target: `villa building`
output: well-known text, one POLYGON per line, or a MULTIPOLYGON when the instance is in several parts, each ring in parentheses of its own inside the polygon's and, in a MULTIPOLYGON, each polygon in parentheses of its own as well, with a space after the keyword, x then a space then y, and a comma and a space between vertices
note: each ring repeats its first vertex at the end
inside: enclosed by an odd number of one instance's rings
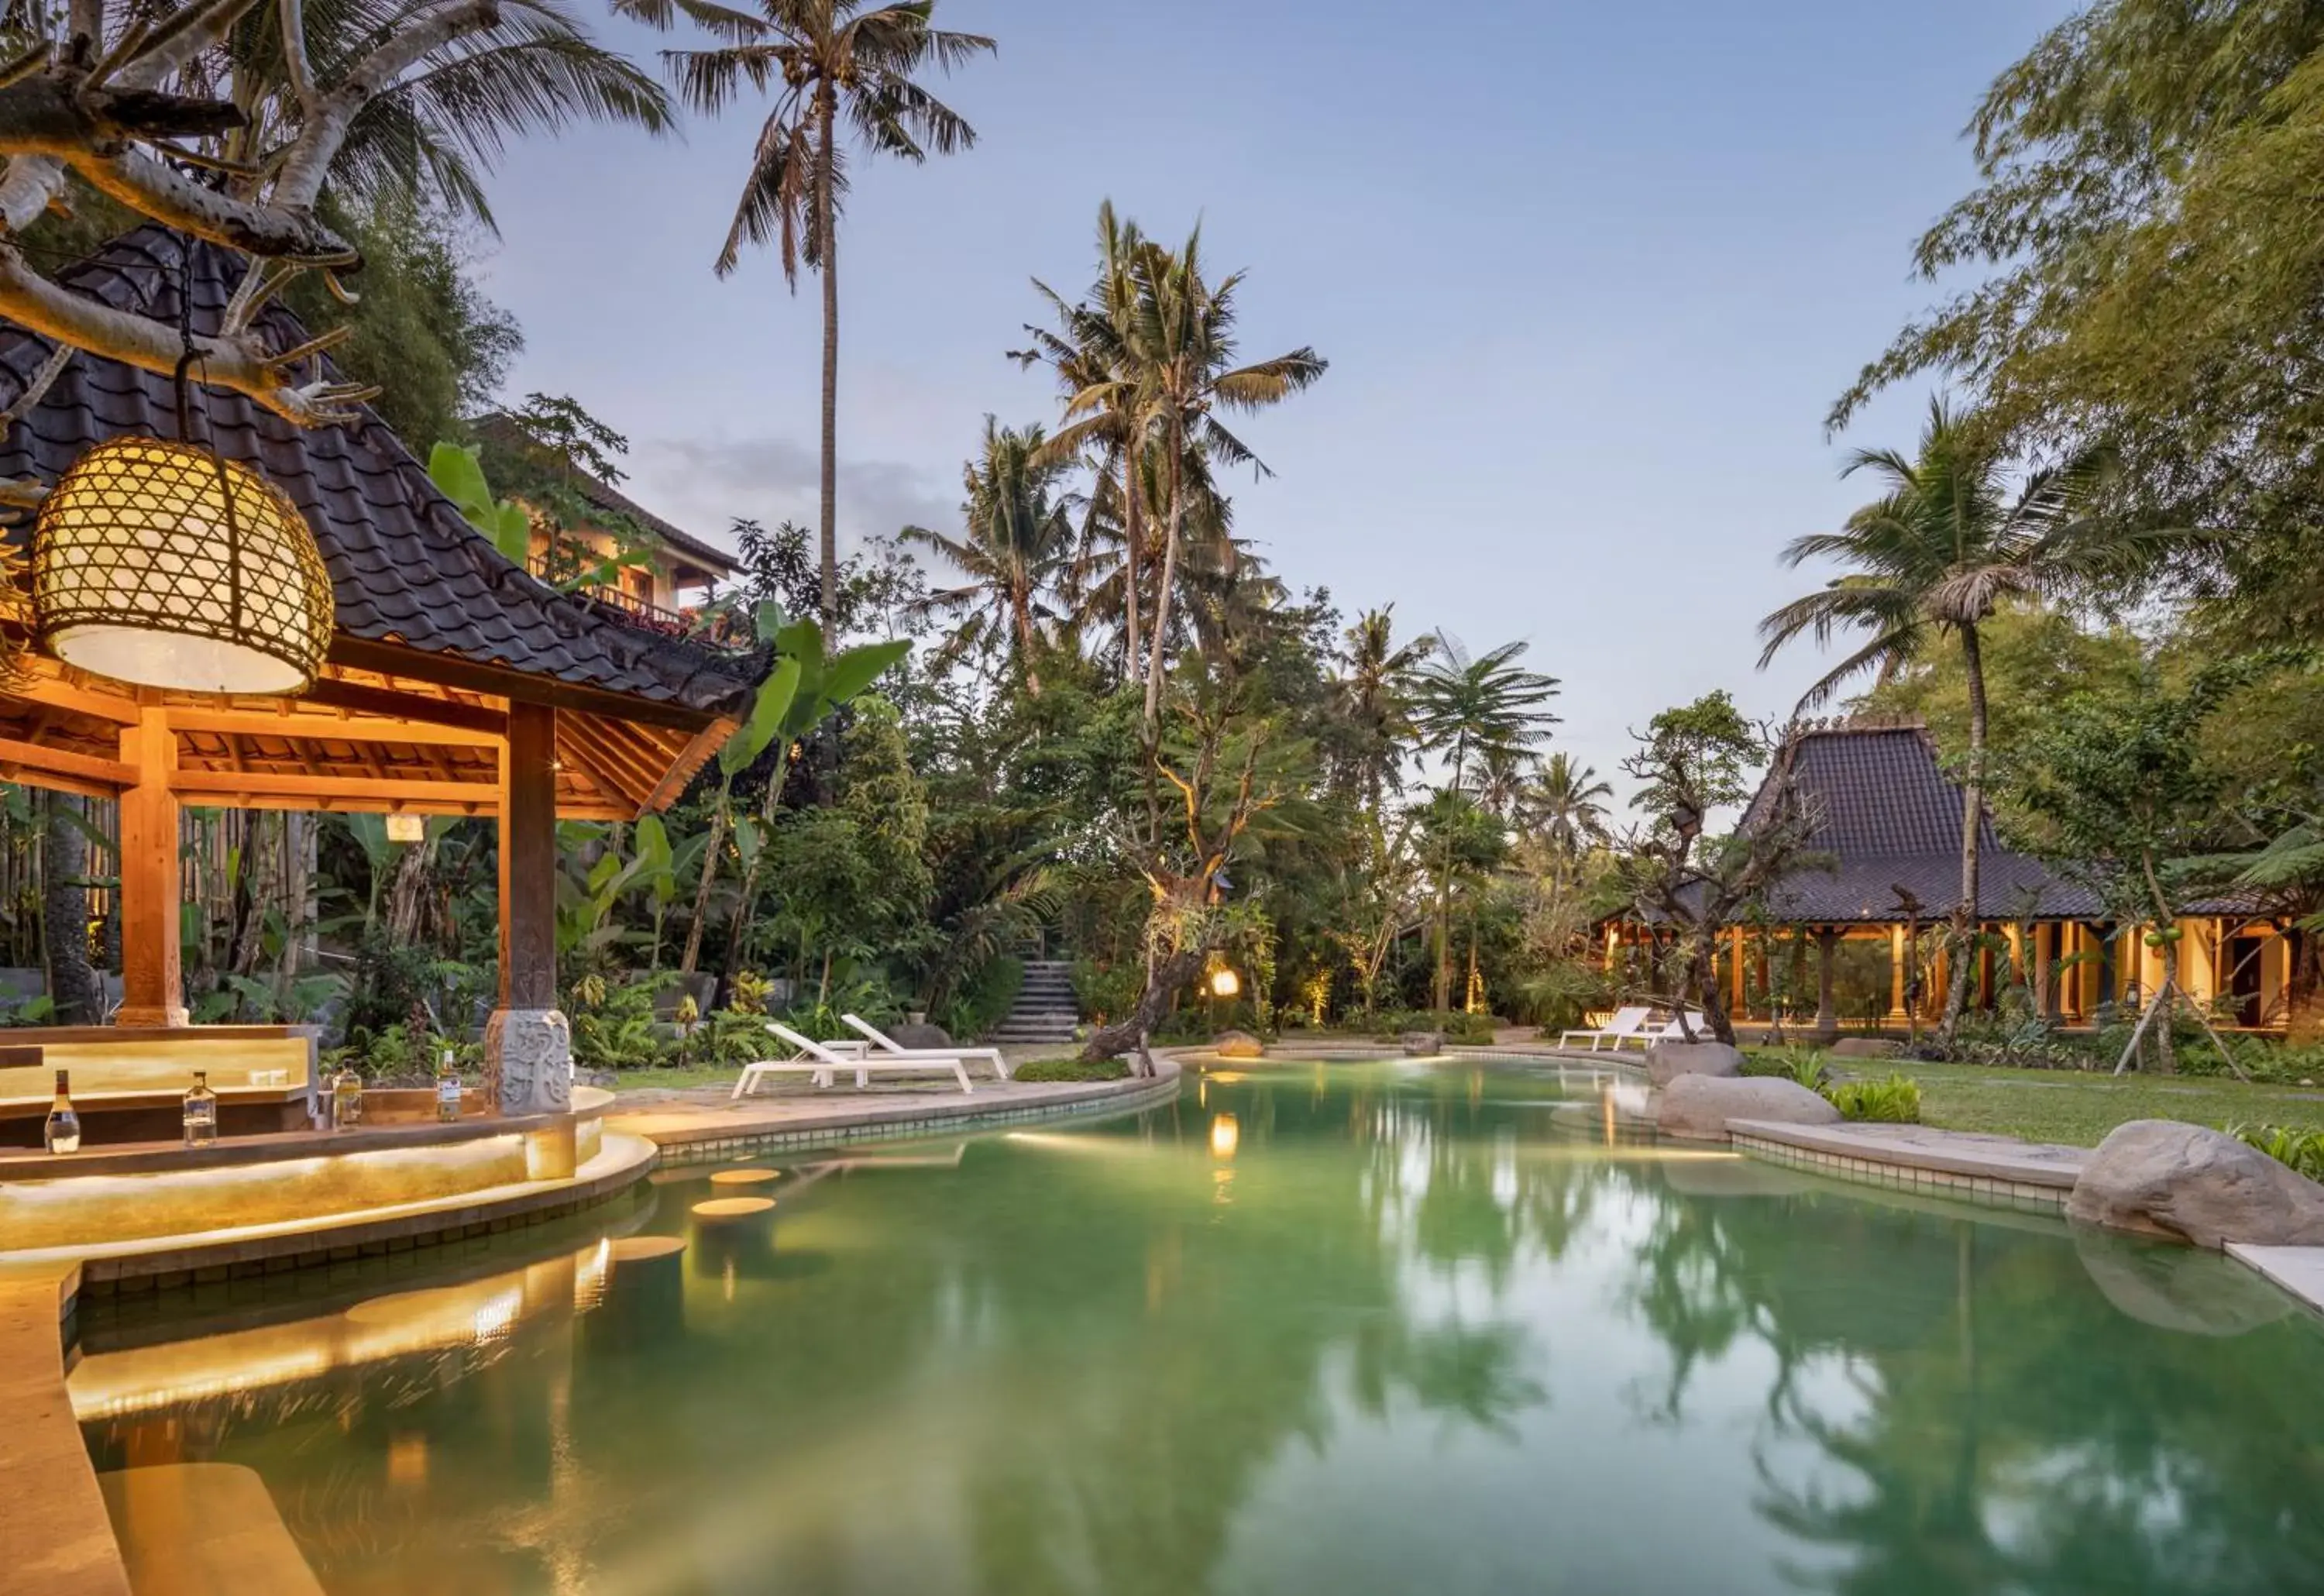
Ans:
POLYGON ((566 577, 577 563, 599 563, 604 577, 569 585, 582 597, 619 610, 638 623, 677 636, 693 630, 689 612, 705 601, 716 583, 731 578, 737 568, 734 557, 653 512, 602 478, 565 460, 524 432, 513 418, 496 413, 477 423, 477 430, 489 450, 528 457, 563 476, 574 494, 604 517, 599 524, 549 530, 537 514, 530 570, 549 581, 566 577), (616 565, 627 547, 631 558, 616 565))
MULTIPOLYGON (((1756 924, 1729 927, 1720 969, 1737 1020, 1804 1019, 1829 1035, 1844 1021, 1894 1029, 1937 1017, 1947 984, 1946 956, 1936 942, 1959 898, 1964 792, 1944 771, 1928 732, 1915 721, 1840 720, 1803 724, 1794 734, 1794 772, 1801 798, 1817 817, 1812 857, 1774 887, 1756 924), (1784 966, 1813 946, 1813 974, 1784 992, 1784 966)), ((1990 942, 1979 957, 1971 1002, 1990 1009, 2008 986, 2022 980, 2045 1015, 2069 1026, 2093 1022, 2102 1005, 2132 1003, 2161 986, 2159 955, 2109 918, 2095 893, 2002 843, 1988 814, 1981 817, 1978 917, 1990 942)), ((2179 981, 2190 996, 2245 1029, 2282 1029, 2300 932, 2258 908, 2216 901, 2180 922, 2179 981)), ((1608 967, 1618 972, 1648 928, 1618 919, 1604 927, 1608 967)), ((1764 784, 1741 821, 1751 827, 1771 798, 1764 784)))

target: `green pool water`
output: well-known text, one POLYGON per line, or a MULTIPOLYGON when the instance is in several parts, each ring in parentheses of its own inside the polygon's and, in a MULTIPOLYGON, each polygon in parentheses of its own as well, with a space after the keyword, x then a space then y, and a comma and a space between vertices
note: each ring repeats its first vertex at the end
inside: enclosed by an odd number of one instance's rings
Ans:
POLYGON ((255 1469, 313 1571, 331 1592, 853 1593, 2287 1593, 2324 1590, 2324 1334, 2284 1297, 2223 1259, 2074 1235, 2058 1222, 1825 1185, 1743 1159, 1607 1140, 1594 1086, 1541 1069, 1403 1064, 1285 1067, 1188 1081, 1176 1103, 1110 1121, 796 1159, 769 1185, 712 1187, 712 1167, 665 1174, 639 1203, 418 1267, 400 1261, 187 1295, 88 1317, 73 1392, 100 1469, 216 1461, 255 1469), (764 1194, 770 1212, 704 1222, 696 1203, 764 1194))

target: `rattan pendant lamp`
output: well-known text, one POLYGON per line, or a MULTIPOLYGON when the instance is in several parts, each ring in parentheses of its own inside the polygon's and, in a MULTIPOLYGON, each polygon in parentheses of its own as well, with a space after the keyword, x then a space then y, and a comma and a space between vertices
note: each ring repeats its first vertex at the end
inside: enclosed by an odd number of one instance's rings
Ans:
POLYGON ((44 500, 36 524, 32 563, 35 632, 39 646, 75 668, 134 685, 210 694, 294 695, 309 688, 321 667, 333 626, 335 597, 312 531, 289 497, 256 472, 191 440, 188 373, 198 352, 191 332, 189 241, 180 283, 181 355, 175 373, 178 438, 118 438, 97 444, 70 466, 44 500))

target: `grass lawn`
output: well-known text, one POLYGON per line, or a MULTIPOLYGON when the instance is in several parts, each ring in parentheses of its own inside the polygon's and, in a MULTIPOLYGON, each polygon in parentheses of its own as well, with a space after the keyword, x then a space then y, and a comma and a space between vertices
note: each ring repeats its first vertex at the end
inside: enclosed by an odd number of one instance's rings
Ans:
POLYGON ((2324 1130, 2324 1088, 2246 1085, 2230 1077, 2123 1075, 1978 1066, 1911 1061, 1848 1060, 1840 1072, 1855 1078, 1881 1079, 1893 1071, 1914 1077, 1923 1088, 1923 1122, 1947 1129, 2014 1135, 2029 1140, 2093 1146, 2122 1122, 2140 1119, 2172 1119, 2218 1127, 2241 1121, 2324 1130))

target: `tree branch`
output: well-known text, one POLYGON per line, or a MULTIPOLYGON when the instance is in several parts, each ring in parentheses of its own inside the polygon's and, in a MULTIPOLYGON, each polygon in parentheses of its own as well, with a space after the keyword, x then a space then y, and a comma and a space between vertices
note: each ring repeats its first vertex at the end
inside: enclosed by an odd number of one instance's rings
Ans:
POLYGON ((284 53, 286 70, 295 97, 304 115, 311 117, 317 113, 318 96, 304 32, 303 0, 279 0, 280 35, 284 53))
POLYGON ((338 85, 322 96, 290 149, 272 200, 277 207, 303 211, 310 208, 355 118, 367 104, 405 71, 455 39, 495 27, 500 20, 499 0, 456 0, 398 32, 357 64, 338 85))
MULTIPOLYGON (((160 374, 173 374, 182 351, 177 330, 152 318, 109 308, 65 290, 32 270, 15 250, 0 244, 0 314, 37 334, 160 374)), ((198 337, 194 339, 202 382, 239 391, 298 425, 317 426, 355 419, 353 406, 377 391, 318 378, 298 383, 290 369, 297 362, 271 354, 254 334, 233 338, 198 337)))

